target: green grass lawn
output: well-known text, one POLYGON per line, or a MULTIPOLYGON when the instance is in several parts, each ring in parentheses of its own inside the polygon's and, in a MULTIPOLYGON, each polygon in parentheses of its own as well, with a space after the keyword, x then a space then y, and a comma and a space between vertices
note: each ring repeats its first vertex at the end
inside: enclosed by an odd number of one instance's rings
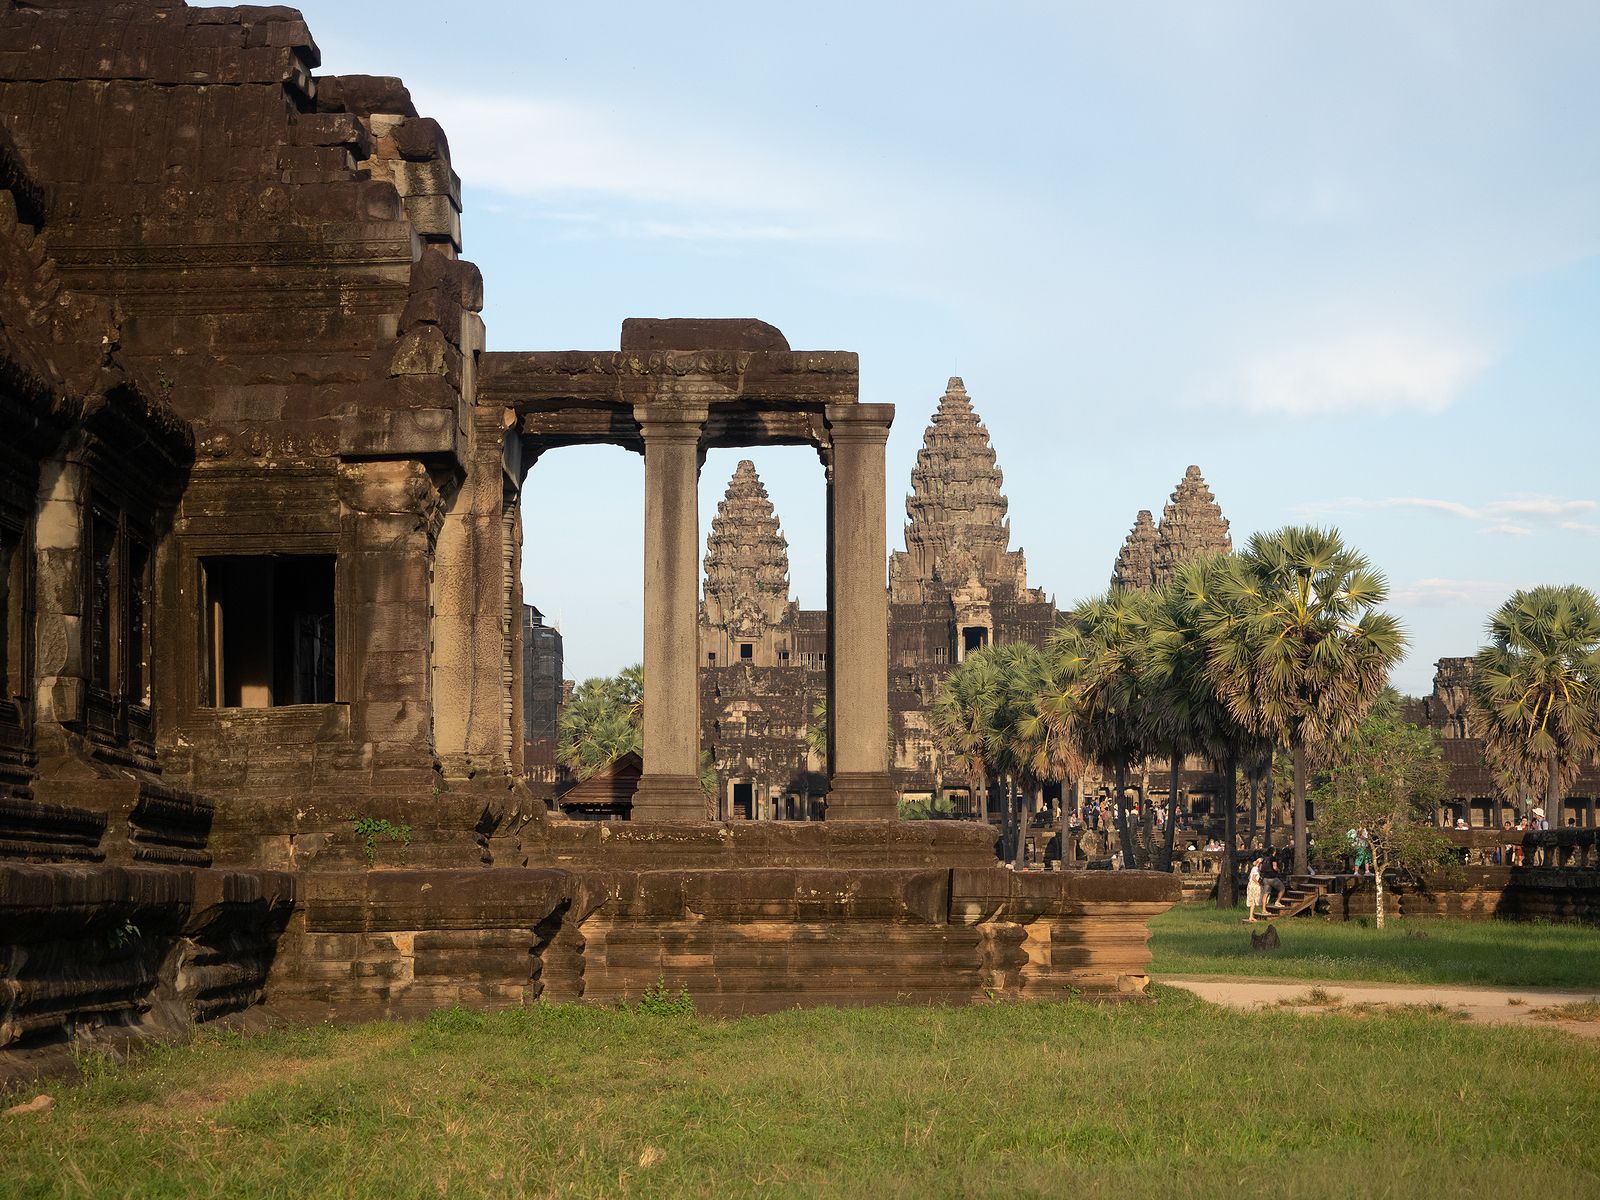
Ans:
POLYGON ((544 1006, 486 1016, 452 1010, 421 1023, 290 1030, 248 1039, 210 1032, 191 1046, 158 1049, 126 1065, 91 1065, 84 1084, 50 1087, 58 1102, 49 1113, 0 1119, 0 1193, 9 1196, 357 1196, 727 1196, 964 1197, 968 1196, 1187 1197, 1593 1197, 1600 1194, 1600 1044, 1541 1029, 1487 1028, 1422 1014, 1349 1016, 1230 1012, 1164 988, 1155 1004, 1007 1004, 959 1009, 816 1010, 729 1021, 544 1006))
POLYGON ((1332 922, 1309 915, 1276 922, 1283 946, 1270 954, 1252 951, 1249 934, 1265 928, 1241 923, 1243 909, 1226 913, 1207 905, 1179 905, 1151 921, 1154 974, 1214 974, 1315 980, 1477 984, 1481 985, 1600 989, 1600 930, 1581 926, 1413 918, 1388 922, 1384 931, 1354 922, 1332 922))

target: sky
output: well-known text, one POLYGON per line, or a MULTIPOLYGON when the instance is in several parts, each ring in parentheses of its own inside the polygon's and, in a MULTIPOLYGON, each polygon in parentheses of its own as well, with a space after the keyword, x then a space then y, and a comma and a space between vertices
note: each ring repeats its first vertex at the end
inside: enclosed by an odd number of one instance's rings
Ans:
MULTIPOLYGON (((1600 5, 1592 3, 1071 3, 606 4, 303 0, 327 72, 401 75, 421 113, 441 120, 464 188, 464 254, 483 269, 490 350, 614 349, 625 316, 756 316, 780 327, 794 348, 859 352, 862 400, 897 406, 888 452, 890 549, 901 547, 910 468, 947 377, 961 375, 995 445, 1031 580, 1065 605, 1100 591, 1139 508, 1159 511, 1190 462, 1202 467, 1237 541, 1286 524, 1333 524, 1385 574, 1412 647, 1393 679, 1404 692, 1427 692, 1436 658, 1473 652, 1489 612, 1517 587, 1600 581, 1600 5)), ((563 627, 568 675, 580 679, 638 661, 642 640, 642 459, 612 447, 552 452, 530 472, 524 494, 526 597, 563 627)), ((823 473, 810 450, 712 451, 701 480, 702 537, 739 457, 756 461, 790 543, 794 593, 807 608, 823 605, 823 473)))

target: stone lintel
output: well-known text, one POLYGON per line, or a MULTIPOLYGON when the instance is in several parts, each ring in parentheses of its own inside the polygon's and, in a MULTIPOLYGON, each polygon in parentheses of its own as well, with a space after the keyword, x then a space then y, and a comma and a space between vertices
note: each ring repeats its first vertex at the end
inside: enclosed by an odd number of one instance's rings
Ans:
POLYGON ((481 356, 477 402, 514 408, 521 414, 611 405, 627 406, 655 400, 692 402, 760 409, 821 411, 824 406, 853 403, 859 391, 859 358, 853 351, 787 351, 669 350, 636 355, 605 351, 487 352, 481 356))

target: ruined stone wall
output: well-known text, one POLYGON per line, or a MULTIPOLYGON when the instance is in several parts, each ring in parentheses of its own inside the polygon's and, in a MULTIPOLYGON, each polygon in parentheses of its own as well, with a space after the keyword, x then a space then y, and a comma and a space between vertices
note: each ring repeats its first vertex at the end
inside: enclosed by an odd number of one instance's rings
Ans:
POLYGON ((287 8, 188 8, 181 4, 84 2, 0 12, 0 118, 37 175, 50 209, 50 241, 65 285, 118 305, 120 355, 156 385, 193 431, 197 457, 171 528, 156 549, 152 736, 167 777, 199 792, 226 792, 217 845, 240 860, 290 864, 361 815, 454 830, 460 853, 472 858, 484 801, 460 793, 493 778, 503 790, 520 750, 515 700, 507 707, 506 673, 520 635, 513 607, 498 640, 473 638, 480 590, 490 578, 509 604, 517 587, 505 548, 519 533, 507 520, 500 411, 473 416, 475 353, 483 346, 477 270, 460 260, 459 190, 442 130, 417 112, 397 79, 313 76, 320 54, 298 14, 287 8), (212 679, 218 572, 244 560, 331 560, 331 657, 331 694, 287 704, 274 682, 272 702, 223 703, 212 679))

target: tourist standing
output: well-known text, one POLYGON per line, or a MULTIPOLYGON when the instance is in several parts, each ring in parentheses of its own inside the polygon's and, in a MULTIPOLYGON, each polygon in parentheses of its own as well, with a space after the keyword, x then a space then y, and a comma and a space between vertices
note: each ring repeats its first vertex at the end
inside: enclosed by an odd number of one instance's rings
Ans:
POLYGON ((1252 862, 1248 877, 1246 898, 1248 914, 1246 919, 1248 923, 1256 923, 1256 909, 1260 907, 1263 918, 1269 916, 1262 902, 1263 896, 1261 865, 1261 859, 1258 858, 1252 862))

